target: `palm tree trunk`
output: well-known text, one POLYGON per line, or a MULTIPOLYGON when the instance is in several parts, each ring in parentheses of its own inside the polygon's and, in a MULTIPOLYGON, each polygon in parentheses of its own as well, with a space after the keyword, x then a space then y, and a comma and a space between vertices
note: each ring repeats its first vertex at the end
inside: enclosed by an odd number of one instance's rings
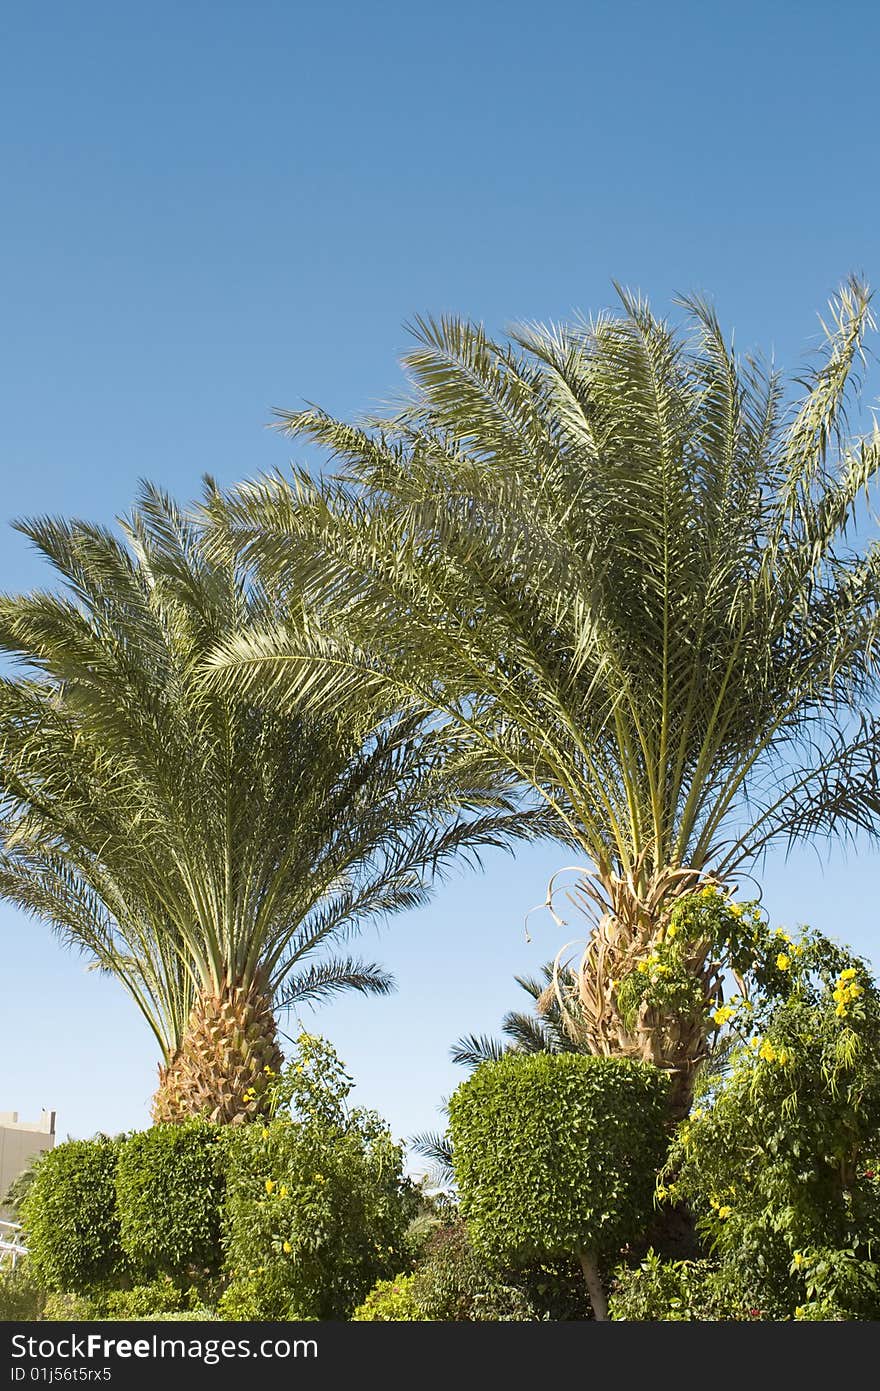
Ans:
POLYGON ((159 1069, 159 1084, 153 1100, 152 1115, 155 1123, 178 1123, 198 1115, 219 1123, 241 1123, 266 1113, 268 1103, 267 1090, 273 1074, 279 1072, 283 1059, 277 1040, 277 1028, 269 995, 263 981, 257 980, 248 987, 230 984, 203 992, 192 1010, 186 1033, 176 1054, 159 1069))

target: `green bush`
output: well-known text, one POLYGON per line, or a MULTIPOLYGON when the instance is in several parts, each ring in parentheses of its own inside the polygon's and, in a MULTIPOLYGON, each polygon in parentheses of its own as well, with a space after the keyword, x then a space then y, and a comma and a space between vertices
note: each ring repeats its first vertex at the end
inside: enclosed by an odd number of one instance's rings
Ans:
POLYGON ((242 1307, 251 1312, 235 1316, 264 1319, 347 1318, 378 1279, 392 1276, 405 1258, 405 1235, 413 1212, 410 1191, 402 1173, 402 1152, 377 1120, 353 1112, 344 1129, 321 1121, 301 1122, 285 1118, 241 1128, 231 1144, 226 1213, 227 1268, 233 1283, 224 1300, 224 1311, 242 1307))
POLYGON ((14 1269, 7 1267, 0 1268, 0 1322, 15 1321, 35 1321, 42 1317, 46 1299, 46 1293, 36 1281, 27 1261, 20 1261, 14 1269))
POLYGON ((423 1318, 436 1321, 498 1321, 546 1319, 551 1320, 583 1319, 586 1315, 586 1299, 582 1274, 577 1263, 561 1261, 535 1264, 520 1270, 491 1265, 474 1251, 465 1224, 459 1221, 448 1223, 432 1234, 414 1271, 411 1288, 413 1299, 423 1318))
POLYGON ((730 1289, 726 1273, 710 1260, 684 1261, 662 1261, 654 1251, 650 1251, 638 1268, 621 1267, 616 1271, 609 1303, 611 1319, 644 1322, 667 1321, 726 1321, 734 1319, 761 1319, 765 1314, 760 1308, 739 1303, 736 1291, 730 1289))
POLYGON ((352 1314, 352 1321, 423 1321, 426 1317, 419 1308, 412 1295, 413 1276, 400 1275, 393 1279, 379 1281, 352 1314))
POLYGON ((116 1212, 115 1179, 121 1141, 101 1135, 92 1140, 67 1142, 43 1154, 34 1167, 33 1178, 20 1208, 29 1254, 29 1265, 36 1280, 48 1291, 88 1294, 95 1288, 116 1283, 129 1273, 129 1264, 121 1245, 119 1224, 116 1212))
POLYGON ((597 1268, 597 1254, 613 1251, 635 1236, 651 1214, 655 1176, 666 1149, 665 1117, 666 1079, 655 1067, 628 1061, 571 1054, 511 1054, 480 1067, 456 1092, 449 1105, 450 1130, 462 1210, 476 1252, 491 1264, 525 1266, 550 1259, 576 1256, 581 1260, 596 1314, 606 1314, 597 1268))
POLYGON ((225 1188, 225 1137, 221 1128, 198 1119, 181 1125, 159 1125, 130 1137, 122 1147, 116 1174, 116 1199, 122 1246, 134 1266, 148 1274, 166 1274, 181 1282, 215 1274, 221 1263, 220 1227, 225 1188))
POLYGON ((88 1321, 100 1317, 100 1309, 95 1299, 67 1292, 50 1292, 46 1297, 42 1318, 46 1321, 88 1321))
POLYGON ((678 1130, 658 1197, 690 1203, 701 1235, 722 1269, 740 1318, 752 1307, 773 1318, 872 1319, 880 1318, 880 1184, 872 1161, 880 1131, 880 995, 863 961, 816 933, 796 943, 779 931, 769 934, 752 970, 758 989, 745 1017, 738 1020, 728 1072, 716 1080, 678 1130))
POLYGON ((115 1320, 128 1320, 151 1319, 160 1315, 189 1312, 201 1302, 195 1289, 182 1290, 167 1276, 147 1284, 139 1285, 127 1290, 111 1291, 100 1302, 100 1317, 115 1320))

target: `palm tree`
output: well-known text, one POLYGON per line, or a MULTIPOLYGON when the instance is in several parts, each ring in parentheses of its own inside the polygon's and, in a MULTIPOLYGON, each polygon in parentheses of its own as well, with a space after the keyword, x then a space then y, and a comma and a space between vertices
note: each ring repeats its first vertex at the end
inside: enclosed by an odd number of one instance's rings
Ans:
POLYGON ((202 530, 159 491, 147 486, 119 538, 101 527, 44 519, 20 527, 66 581, 68 594, 39 593, 0 600, 0 646, 25 666, 0 682, 0 895, 49 924, 125 987, 152 1029, 162 1054, 153 1118, 169 1122, 198 1112, 231 1122, 259 1113, 281 1058, 275 1012, 343 990, 384 993, 392 983, 378 965, 331 952, 362 924, 424 901, 431 875, 455 855, 478 856, 480 846, 542 831, 543 811, 522 818, 512 779, 433 721, 387 700, 347 699, 332 714, 272 713, 208 689, 204 659, 219 642, 272 614, 272 600, 238 568, 209 557, 202 530))
POLYGON ((876 690, 880 549, 849 540, 860 520, 859 499, 880 466, 880 434, 848 439, 845 419, 871 318, 867 288, 853 279, 835 297, 820 358, 791 390, 758 360, 736 358, 711 308, 700 299, 684 300, 685 328, 658 319, 641 298, 621 292, 622 311, 570 326, 524 326, 500 344, 475 325, 454 319, 416 321, 416 347, 405 357, 412 397, 396 415, 356 427, 314 409, 280 414, 283 432, 316 442, 342 464, 337 477, 273 476, 241 487, 214 513, 218 532, 267 575, 307 596, 309 614, 228 640, 213 659, 219 677, 282 703, 302 699, 322 711, 354 690, 392 693, 418 714, 432 712, 543 795, 559 834, 585 862, 572 896, 587 918, 588 947, 579 967, 558 976, 570 1026, 593 1051, 650 1059, 674 1075, 673 1107, 687 1109, 695 1068, 708 1049, 708 1009, 719 997, 721 972, 705 938, 691 942, 687 966, 703 993, 692 1011, 621 1007, 620 988, 661 944, 675 900, 708 886, 726 894, 771 841, 874 828, 880 807, 878 726, 864 713, 876 690))

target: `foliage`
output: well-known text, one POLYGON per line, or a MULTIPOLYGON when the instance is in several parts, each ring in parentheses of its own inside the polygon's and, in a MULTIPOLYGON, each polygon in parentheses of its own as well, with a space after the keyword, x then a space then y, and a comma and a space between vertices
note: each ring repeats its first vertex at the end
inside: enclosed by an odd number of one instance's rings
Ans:
POLYGON ((400 1275, 392 1279, 378 1281, 362 1303, 357 1307, 351 1316, 352 1321, 423 1321, 427 1316, 422 1313, 414 1300, 412 1292, 413 1275, 400 1275))
POLYGON ((118 536, 96 525, 43 518, 20 526, 67 586, 65 592, 2 598, 0 605, 0 647, 24 667, 0 681, 0 895, 49 924, 98 968, 117 977, 149 1024, 169 1068, 184 1054, 195 1074, 181 1114, 221 1108, 217 1120, 260 1111, 265 1082, 263 1062, 226 1097, 222 1050, 214 1036, 234 1005, 256 1009, 319 1000, 345 989, 386 993, 391 979, 376 964, 337 954, 338 945, 359 926, 425 901, 432 875, 455 857, 532 832, 510 774, 392 701, 356 696, 332 716, 273 712, 215 690, 205 675, 205 659, 219 642, 275 614, 278 603, 237 564, 216 559, 201 527, 157 489, 147 486, 118 536), (189 1059, 196 1016, 205 1044, 189 1059))
POLYGON ((100 1317, 115 1320, 153 1319, 162 1315, 186 1313, 193 1317, 193 1311, 201 1307, 200 1296, 195 1287, 184 1291, 167 1275, 146 1284, 137 1285, 130 1289, 108 1292, 100 1302, 100 1317))
POLYGON ((411 1286, 412 1299, 424 1318, 437 1321, 532 1321, 538 1319, 580 1319, 584 1317, 585 1301, 581 1271, 563 1263, 536 1264, 524 1270, 490 1264, 475 1252, 464 1223, 458 1219, 435 1232, 414 1271, 411 1286))
POLYGON ((546 799, 560 834, 592 862, 606 891, 617 885, 651 913, 650 891, 667 867, 687 866, 723 879, 774 839, 873 826, 880 806, 876 722, 862 715, 877 687, 880 551, 848 541, 861 495, 880 469, 880 433, 848 440, 845 419, 871 319, 869 291, 854 278, 833 299, 823 351, 792 392, 756 359, 737 360, 710 305, 696 297, 681 302, 688 320, 680 329, 657 317, 642 298, 621 291, 622 312, 568 325, 528 325, 497 343, 480 326, 452 318, 416 321, 414 347, 405 359, 413 396, 395 416, 357 426, 313 408, 280 415, 283 432, 330 450, 342 473, 263 478, 210 505, 219 537, 293 595, 284 622, 230 636, 212 660, 230 684, 276 701, 334 709, 354 690, 393 694, 504 761, 546 799))
POLYGON ((0 1197, 0 1206, 10 1212, 16 1221, 21 1211, 21 1206, 32 1181, 34 1172, 34 1166, 40 1155, 36 1155, 30 1159, 23 1170, 13 1180, 6 1194, 0 1197))
POLYGON ((664 1125, 666 1081, 657 1068, 622 1060, 569 1054, 524 1056, 513 1054, 479 1068, 456 1092, 449 1105, 453 1158, 461 1206, 476 1252, 492 1263, 522 1266, 556 1257, 595 1257, 599 1251, 611 1251, 633 1236, 649 1212, 655 1175, 666 1148, 664 1125))
POLYGON ((520 327, 509 342, 493 341, 481 326, 452 318, 417 320, 406 364, 413 395, 395 415, 356 426, 313 408, 281 415, 283 431, 329 451, 340 472, 264 477, 211 504, 219 545, 257 564, 264 581, 292 594, 282 622, 231 635, 212 657, 219 683, 283 707, 336 710, 355 691, 395 700, 504 765, 545 802, 551 826, 581 860, 571 900, 587 926, 588 951, 569 971, 568 1030, 592 1052, 655 1061, 671 1073, 670 1115, 688 1110, 693 1071, 709 1052, 703 1018, 711 987, 695 956, 675 962, 655 950, 674 899, 708 881, 724 887, 772 841, 877 829, 880 814, 880 724, 871 712, 880 674, 880 546, 852 544, 861 496, 880 470, 880 427, 864 438, 847 438, 846 415, 872 319, 868 289, 853 278, 834 297, 820 359, 787 391, 776 372, 735 356, 710 305, 696 297, 681 302, 686 321, 677 327, 656 316, 641 297, 621 291, 621 311, 574 324, 520 327), (639 1001, 616 998, 616 986, 638 963, 668 967, 639 1001))
POLYGON ((121 1149, 116 1176, 116 1201, 122 1246, 135 1268, 148 1273, 165 1274, 179 1280, 216 1273, 220 1260, 220 1223, 225 1187, 225 1134, 220 1128, 196 1119, 183 1125, 160 1125, 130 1136, 121 1149))
POLYGON ((87 1321, 99 1317, 99 1309, 102 1296, 90 1297, 74 1294, 68 1291, 50 1291, 46 1297, 43 1316, 44 1321, 87 1321))
POLYGON ((880 1269, 875 1258, 880 1232, 880 1186, 874 1164, 880 1130, 880 995, 864 962, 817 932, 795 941, 780 930, 763 929, 763 943, 751 970, 760 990, 749 1010, 732 1010, 733 1049, 727 1074, 711 1080, 699 1105, 679 1128, 658 1191, 659 1199, 687 1200, 696 1216, 699 1229, 732 1285, 739 1281, 743 1299, 774 1317, 875 1318, 880 1314, 880 1269))
POLYGON ((116 1207, 115 1180, 122 1141, 101 1135, 92 1140, 68 1141, 44 1153, 35 1164, 33 1179, 22 1205, 21 1215, 29 1253, 28 1264, 35 1279, 48 1291, 88 1294, 95 1288, 124 1278, 130 1268, 122 1247, 116 1207))
POLYGON ((279 1113, 267 1123, 242 1126, 232 1138, 227 1185, 225 1239, 230 1286, 220 1303, 224 1316, 253 1319, 346 1318, 364 1298, 377 1279, 393 1277, 406 1255, 406 1233, 418 1205, 413 1188, 403 1176, 403 1154, 376 1113, 345 1106, 351 1080, 327 1042, 302 1034, 298 1052, 277 1086, 276 1098, 293 1104, 293 1116, 279 1113))
POLYGON ((722 1321, 763 1317, 763 1310, 731 1299, 731 1291, 725 1289, 725 1275, 713 1261, 662 1261, 652 1249, 637 1268, 619 1267, 615 1275, 608 1307, 612 1319, 642 1322, 665 1321, 722 1321))
POLYGON ((36 1280, 27 1260, 18 1261, 15 1268, 0 1266, 0 1322, 27 1321, 34 1321, 42 1318, 46 1300, 46 1292, 40 1283, 36 1280))

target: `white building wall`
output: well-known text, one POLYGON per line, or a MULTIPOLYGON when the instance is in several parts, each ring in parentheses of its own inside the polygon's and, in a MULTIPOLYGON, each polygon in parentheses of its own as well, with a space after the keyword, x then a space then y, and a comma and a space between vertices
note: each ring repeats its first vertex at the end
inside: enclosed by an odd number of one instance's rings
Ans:
POLYGON ((38 1123, 20 1122, 17 1112, 0 1112, 0 1220, 5 1216, 2 1207, 2 1200, 13 1182, 26 1168, 35 1155, 54 1147, 55 1139, 55 1112, 43 1110, 38 1123))

